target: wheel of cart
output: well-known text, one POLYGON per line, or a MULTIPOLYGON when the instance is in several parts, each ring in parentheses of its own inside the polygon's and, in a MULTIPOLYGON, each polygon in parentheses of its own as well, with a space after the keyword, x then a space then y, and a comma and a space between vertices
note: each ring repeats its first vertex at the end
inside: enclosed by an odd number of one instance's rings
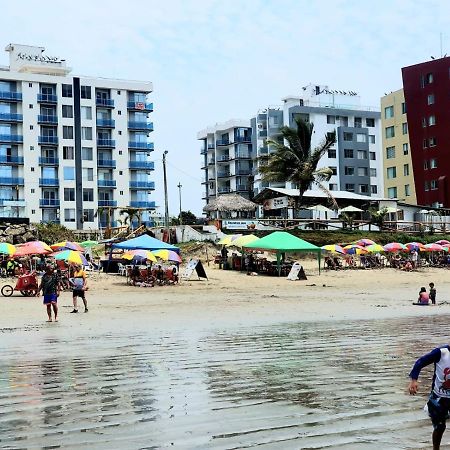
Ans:
POLYGON ((31 273, 19 276, 16 283, 15 288, 11 285, 4 285, 1 290, 1 294, 8 297, 13 295, 13 291, 20 291, 22 295, 28 297, 35 296, 38 290, 38 285, 36 273, 34 271, 31 273))
POLYGON ((14 287, 10 285, 4 285, 1 289, 1 293, 3 296, 8 297, 12 296, 14 289, 14 287))

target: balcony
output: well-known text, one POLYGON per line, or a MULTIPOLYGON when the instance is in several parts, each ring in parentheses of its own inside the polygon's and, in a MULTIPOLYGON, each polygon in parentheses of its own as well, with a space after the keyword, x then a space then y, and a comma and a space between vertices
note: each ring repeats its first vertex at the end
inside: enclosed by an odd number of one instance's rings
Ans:
POLYGON ((0 177, 0 185, 11 185, 15 186, 19 185, 24 185, 24 178, 10 177, 0 177))
POLYGON ((96 123, 97 128, 114 128, 115 126, 115 120, 109 119, 98 119, 97 118, 96 123))
POLYGON ((201 148, 200 153, 200 155, 204 155, 207 154, 207 149, 205 148, 201 148))
POLYGON ((117 201, 115 200, 100 200, 99 198, 98 202, 98 206, 101 207, 117 207, 117 201))
POLYGON ((141 111, 152 112, 153 110, 153 103, 149 103, 132 101, 128 101, 127 105, 128 109, 131 109, 141 111))
POLYGON ((109 160, 103 159, 97 161, 97 165, 98 167, 107 168, 116 168, 116 160, 109 160))
POLYGON ((252 169, 248 168, 249 169, 241 169, 243 168, 236 170, 236 175, 248 175, 252 174, 252 169))
POLYGON ((5 122, 22 122, 23 118, 23 115, 21 114, 9 113, 0 113, 0 121, 5 122))
POLYGON ((50 165, 54 166, 59 164, 59 158, 57 157, 39 157, 39 165, 50 165))
POLYGON ((4 91, 0 91, 0 100, 7 101, 14 101, 14 102, 18 101, 22 101, 22 93, 18 92, 4 91))
POLYGON ((58 145, 58 137, 56 136, 39 136, 38 138, 38 142, 39 144, 48 145, 58 145))
POLYGON ((97 147, 115 148, 115 140, 109 139, 97 139, 97 147))
POLYGON ((136 208, 148 208, 148 209, 157 207, 156 206, 156 203, 153 201, 133 201, 133 199, 130 203, 130 206, 136 208))
POLYGON ((154 169, 154 162, 150 161, 142 161, 133 160, 129 161, 129 168, 132 169, 155 170, 154 169))
POLYGON ((96 105, 101 107, 105 107, 114 108, 114 100, 112 99, 100 98, 96 98, 96 105))
POLYGON ((132 130, 136 130, 153 131, 153 123, 151 122, 148 123, 144 121, 129 121, 128 124, 128 128, 132 130))
POLYGON ((216 142, 216 146, 226 146, 231 144, 231 142, 227 139, 223 139, 221 140, 217 140, 216 142))
POLYGON ((104 180, 99 179, 98 181, 97 179, 97 186, 100 187, 109 187, 116 188, 116 180, 108 180, 102 179, 104 180))
POLYGON ((41 94, 37 94, 37 100, 39 103, 56 104, 58 100, 57 95, 53 94, 47 94, 39 93, 41 94))
POLYGON ((250 159, 252 158, 251 154, 247 153, 237 153, 234 158, 235 159, 250 159))
POLYGON ((40 207, 59 207, 60 205, 60 200, 58 199, 54 199, 42 198, 44 199, 40 199, 39 203, 40 207))
POLYGON ((238 183, 236 191, 237 190, 239 192, 248 191, 249 189, 249 185, 239 184, 238 183))
POLYGON ((38 123, 49 124, 53 124, 57 125, 58 123, 58 117, 54 115, 38 115, 38 123))
POLYGON ((0 163, 3 164, 10 164, 15 165, 13 164, 19 165, 17 164, 23 165, 24 161, 24 158, 20 156, 11 156, 4 155, 0 156, 0 163))
MULTIPOLYGON (((230 193, 231 191, 230 187, 218 187, 218 192, 219 194, 230 193)), ((211 193, 210 196, 212 195, 211 193)))
POLYGON ((233 176, 229 173, 231 172, 218 172, 217 174, 217 178, 227 178, 233 176))
POLYGON ((22 135, 6 134, 5 135, 1 134, 0 137, 0 142, 5 143, 22 143, 23 141, 23 137, 22 135))
POLYGON ((4 198, 6 199, 0 199, 0 206, 19 207, 25 207, 26 205, 25 199, 17 199, 11 200, 13 199, 4 198))
POLYGON ((144 142, 129 141, 128 144, 128 148, 131 149, 146 150, 153 151, 154 149, 154 143, 144 142))
POLYGON ((238 143, 251 143, 252 138, 250 137, 252 136, 236 136, 235 138, 235 142, 238 143))
POLYGON ((262 138, 263 137, 267 137, 267 129, 263 130, 259 130, 258 132, 258 136, 262 138))
POLYGON ((153 190, 155 185, 154 186, 154 182, 148 181, 130 181, 129 183, 130 189, 136 189, 149 190, 153 190))
POLYGON ((212 143, 210 143, 207 145, 207 149, 209 150, 213 150, 215 147, 216 146, 212 143))
POLYGON ((269 150, 267 146, 263 146, 259 147, 259 154, 261 155, 265 155, 269 153, 269 150))
POLYGON ((58 187, 59 185, 59 179, 57 178, 40 178, 39 181, 39 185, 42 186, 51 186, 58 187))

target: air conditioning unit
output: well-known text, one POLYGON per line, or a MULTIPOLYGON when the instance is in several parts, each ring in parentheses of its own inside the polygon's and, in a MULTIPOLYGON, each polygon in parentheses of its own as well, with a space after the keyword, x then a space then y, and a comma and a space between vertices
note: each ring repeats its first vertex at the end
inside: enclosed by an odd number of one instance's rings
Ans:
POLYGON ((263 129, 263 124, 259 123, 258 125, 258 129, 263 129))

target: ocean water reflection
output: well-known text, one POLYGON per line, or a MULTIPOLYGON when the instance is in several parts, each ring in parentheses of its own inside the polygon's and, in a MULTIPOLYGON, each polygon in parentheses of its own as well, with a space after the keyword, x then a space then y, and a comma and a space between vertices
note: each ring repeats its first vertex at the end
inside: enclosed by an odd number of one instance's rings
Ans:
MULTIPOLYGON (((428 420, 421 411, 429 385, 423 384, 422 396, 410 399, 405 392, 407 370, 418 355, 447 340, 444 332, 448 317, 420 320, 392 320, 283 324, 235 329, 231 331, 194 329, 162 333, 142 329, 127 333, 69 336, 53 331, 57 336, 41 337, 45 330, 13 330, 3 334, 0 352, 0 448, 15 449, 35 448, 144 449, 160 448, 227 449, 252 447, 293 449, 304 448, 378 449, 423 448, 429 443, 428 420)), ((424 373, 424 380, 430 377, 429 370, 424 373)))

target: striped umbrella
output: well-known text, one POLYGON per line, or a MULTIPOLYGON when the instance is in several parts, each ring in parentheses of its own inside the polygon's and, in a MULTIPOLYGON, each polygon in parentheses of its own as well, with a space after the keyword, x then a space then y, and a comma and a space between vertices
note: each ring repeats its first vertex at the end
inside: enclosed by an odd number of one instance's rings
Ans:
POLYGON ((16 252, 16 247, 13 245, 9 243, 0 243, 0 253, 3 254, 10 255, 10 256, 15 254, 16 252))
POLYGON ((346 254, 353 255, 358 255, 367 253, 367 251, 364 247, 354 244, 350 244, 342 248, 344 249, 346 254))
POLYGON ((130 260, 137 259, 143 259, 148 260, 153 262, 157 262, 157 260, 154 254, 150 251, 142 249, 136 249, 134 250, 130 250, 126 252, 122 255, 122 258, 130 260))
POLYGON ((179 263, 182 261, 180 256, 174 251, 165 249, 162 249, 153 251, 152 252, 153 255, 166 261, 179 262, 179 263))
POLYGON ((375 244, 375 242, 374 241, 369 239, 364 238, 355 242, 356 245, 362 246, 364 247, 375 244))
POLYGON ((405 247, 410 251, 419 251, 423 249, 424 246, 425 245, 419 242, 411 242, 406 244, 405 243, 405 247))
POLYGON ((69 263, 81 265, 86 266, 90 265, 89 264, 83 254, 77 251, 73 250, 63 250, 52 255, 55 259, 56 260, 61 260, 65 261, 69 263))
POLYGON ((431 252, 438 251, 444 251, 444 247, 443 246, 436 243, 429 243, 431 244, 426 244, 422 250, 423 251, 427 251, 431 252))
POLYGON ((375 243, 371 245, 365 247, 365 250, 371 253, 385 252, 384 247, 378 244, 375 243))
POLYGON ((444 246, 442 245, 450 245, 450 241, 446 240, 439 240, 434 243, 444 246))
POLYGON ((346 253, 344 249, 339 245, 335 244, 328 244, 330 245, 325 245, 321 247, 322 250, 327 251, 333 253, 337 253, 344 254, 346 253))
POLYGON ((79 245, 78 243, 69 241, 61 241, 63 242, 56 243, 50 246, 54 251, 65 250, 69 250, 84 251, 84 248, 79 245))
POLYGON ((406 246, 402 244, 397 242, 393 242, 393 243, 386 244, 384 247, 384 250, 388 252, 396 252, 403 251, 407 250, 406 246))
POLYGON ((14 256, 26 256, 36 254, 47 254, 52 252, 52 250, 45 242, 39 241, 31 241, 24 244, 16 245, 16 252, 14 256))

